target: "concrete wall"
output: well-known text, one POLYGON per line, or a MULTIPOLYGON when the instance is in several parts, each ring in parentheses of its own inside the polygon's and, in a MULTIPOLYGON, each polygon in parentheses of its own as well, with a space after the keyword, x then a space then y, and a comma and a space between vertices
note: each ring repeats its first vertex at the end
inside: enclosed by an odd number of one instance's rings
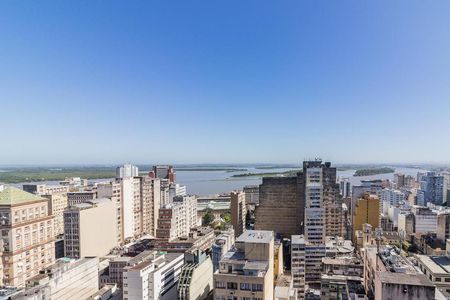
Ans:
POLYGON ((91 256, 102 256, 108 254, 113 247, 117 246, 116 205, 110 200, 98 202, 96 207, 85 209, 80 211, 80 230, 79 234, 80 240, 80 257, 91 256))

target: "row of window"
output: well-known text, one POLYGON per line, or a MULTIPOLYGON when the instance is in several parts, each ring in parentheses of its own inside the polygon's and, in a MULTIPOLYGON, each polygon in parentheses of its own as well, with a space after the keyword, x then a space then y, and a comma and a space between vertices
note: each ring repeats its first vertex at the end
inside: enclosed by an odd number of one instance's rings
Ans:
POLYGON ((228 296, 217 296, 216 295, 215 300, 262 300, 262 298, 254 297, 246 297, 228 296))
MULTIPOLYGON (((240 283, 239 288, 240 290, 249 291, 263 291, 263 286, 262 284, 258 284, 252 283, 254 284, 246 283, 240 283)), ((216 285, 215 287, 219 289, 230 289, 237 290, 238 288, 238 283, 234 282, 228 282, 216 281, 216 285)))

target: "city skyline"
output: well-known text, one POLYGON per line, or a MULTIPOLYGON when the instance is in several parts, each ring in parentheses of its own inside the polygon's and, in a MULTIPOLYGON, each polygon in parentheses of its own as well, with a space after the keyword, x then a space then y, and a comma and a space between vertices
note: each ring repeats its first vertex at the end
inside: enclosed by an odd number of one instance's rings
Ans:
POLYGON ((342 1, 338 3, 306 2, 261 3, 257 1, 217 3, 202 1, 194 3, 135 3, 124 5, 118 1, 80 3, 40 1, 39 3, 5 2, 0 4, 0 88, 2 143, 0 150, 0 165, 117 164, 130 161, 136 163, 166 162, 176 164, 223 163, 299 163, 305 158, 318 156, 339 163, 449 163, 450 141, 445 138, 445 129, 450 127, 450 85, 450 2, 437 0, 433 4, 417 1, 382 1, 372 2, 342 1))

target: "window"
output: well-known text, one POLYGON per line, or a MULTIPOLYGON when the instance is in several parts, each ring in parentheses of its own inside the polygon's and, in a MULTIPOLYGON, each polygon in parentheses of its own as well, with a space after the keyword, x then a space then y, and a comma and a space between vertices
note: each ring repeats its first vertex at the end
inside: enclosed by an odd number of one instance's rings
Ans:
POLYGON ((220 281, 216 281, 216 288, 220 288, 224 289, 226 285, 225 286, 225 282, 220 281))
POLYGON ((227 282, 227 289, 232 289, 237 290, 238 286, 237 287, 237 283, 233 282, 227 282))
POLYGON ((251 284, 249 283, 240 283, 240 290, 251 290, 251 284))
POLYGON ((262 284, 252 284, 252 291, 263 291, 263 287, 262 284))

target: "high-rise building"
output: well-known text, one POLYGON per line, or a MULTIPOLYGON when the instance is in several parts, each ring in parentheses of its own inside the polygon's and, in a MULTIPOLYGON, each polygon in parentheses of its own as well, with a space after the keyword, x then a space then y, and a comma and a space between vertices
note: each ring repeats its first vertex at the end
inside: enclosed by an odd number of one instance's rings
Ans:
POLYGON ((271 231, 247 230, 235 240, 235 246, 226 253, 220 262, 219 270, 214 273, 214 299, 252 299, 273 300, 274 270, 274 233, 271 231))
POLYGON ((122 166, 116 168, 116 178, 126 178, 139 176, 139 174, 138 167, 130 164, 126 164, 122 166))
POLYGON ((238 191, 234 191, 230 193, 231 199, 230 203, 231 217, 231 223, 234 229, 235 236, 240 236, 244 232, 245 228, 246 211, 245 194, 242 192, 238 191))
POLYGON ((171 183, 175 182, 175 178, 176 174, 174 170, 173 166, 167 165, 156 165, 154 166, 153 167, 153 173, 156 178, 165 179, 166 179, 171 183))
POLYGON ((380 208, 380 212, 382 213, 386 213, 390 206, 396 206, 402 202, 405 201, 406 197, 405 193, 399 190, 393 189, 382 189, 380 193, 380 201, 381 199, 380 208))
POLYGON ((312 284, 320 285, 321 273, 321 264, 322 260, 326 255, 326 247, 325 242, 322 244, 314 244, 307 241, 303 235, 293 235, 291 241, 291 271, 293 278, 293 285, 297 290, 299 299, 305 299, 305 288, 306 284, 312 284))
POLYGON ((109 198, 115 204, 116 208, 117 230, 117 240, 118 244, 122 244, 124 242, 123 235, 123 220, 122 211, 123 211, 121 199, 122 199, 121 194, 122 190, 121 189, 121 184, 120 180, 116 180, 108 182, 104 182, 97 184, 97 194, 98 198, 109 198))
POLYGON ((340 193, 342 197, 347 198, 351 196, 351 186, 350 179, 346 177, 344 178, 340 178, 339 181, 340 193))
POLYGON ((159 239, 164 239, 170 241, 180 237, 188 236, 191 228, 198 225, 197 212, 197 200, 195 196, 178 196, 174 198, 173 203, 165 205, 159 209, 158 226, 156 230, 156 237, 159 239))
POLYGON ((156 178, 151 178, 147 176, 145 177, 138 177, 140 181, 141 206, 142 210, 141 224, 142 234, 148 234, 152 236, 156 236, 156 230, 158 222, 158 217, 160 205, 160 179, 156 178))
POLYGON ((3 284, 7 286, 24 286, 28 279, 38 274, 40 270, 54 263, 55 258, 54 233, 53 216, 48 214, 48 200, 38 196, 13 187, 7 187, 0 192, 0 227, 1 237, 3 244, 3 251, 1 255, 1 259, 3 267, 3 284))
POLYGON ((108 254, 110 250, 118 245, 117 238, 117 231, 116 205, 111 199, 97 199, 69 207, 64 213, 64 218, 65 256, 72 258, 80 258, 90 256, 102 256, 108 254))
POLYGON ((258 205, 259 203, 259 186, 257 185, 251 185, 247 186, 244 186, 243 191, 245 194, 245 203, 248 205, 258 205))
POLYGON ((304 199, 300 197, 300 190, 303 184, 303 177, 300 172, 296 177, 263 177, 260 189, 259 205, 255 210, 255 230, 272 230, 285 237, 297 234, 303 232, 304 212, 304 199))
POLYGON ((405 186, 405 174, 395 173, 394 176, 394 183, 396 188, 399 189, 405 186))
POLYGON ((339 192, 339 186, 336 182, 336 168, 332 167, 330 163, 323 164, 319 159, 315 161, 307 161, 303 163, 304 191, 305 205, 305 238, 309 243, 318 244, 323 244, 325 240, 325 236, 344 236, 344 222, 342 206, 342 198, 339 192))
POLYGON ((121 195, 122 217, 122 232, 123 240, 139 236, 142 232, 141 224, 142 224, 141 190, 140 185, 140 179, 137 177, 128 177, 117 180, 121 183, 121 195))
POLYGON ((414 215, 414 227, 415 225, 414 233, 426 234, 429 233, 434 233, 437 231, 438 221, 438 217, 436 213, 427 207, 413 207, 412 212, 414 215))
POLYGON ((441 213, 438 215, 437 228, 437 232, 436 230, 437 238, 443 243, 447 242, 445 241, 450 238, 450 213, 446 212, 445 213, 441 213))
POLYGON ((438 175, 434 172, 428 172, 427 174, 421 177, 420 185, 420 189, 417 194, 417 204, 425 207, 428 203, 432 203, 438 205, 442 205, 446 199, 447 187, 444 180, 444 176, 438 175))
POLYGON ((168 254, 159 253, 155 251, 153 257, 144 261, 141 263, 134 266, 128 266, 124 268, 123 275, 123 300, 140 300, 144 299, 153 300, 168 300, 177 299, 177 290, 176 288, 178 280, 184 261, 184 255, 181 253, 166 253, 168 254))
POLYGON ((179 196, 183 196, 187 195, 187 189, 185 185, 181 185, 177 183, 170 183, 169 186, 169 202, 172 202, 174 197, 179 196))
POLYGON ((323 163, 319 160, 303 162, 303 171, 298 173, 296 177, 282 177, 264 178, 260 188, 260 203, 255 212, 255 229, 266 230, 273 230, 278 234, 287 237, 293 235, 305 233, 305 237, 309 242, 318 243, 324 240, 324 235, 333 235, 344 236, 344 222, 342 204, 342 198, 339 192, 339 186, 336 182, 336 168, 332 167, 330 163, 323 163))
POLYGON ((380 203, 378 196, 369 194, 367 193, 361 198, 357 201, 356 205, 354 218, 353 237, 355 237, 355 232, 359 230, 363 230, 363 224, 370 224, 374 228, 378 228, 380 224, 379 225, 380 217, 380 203))

